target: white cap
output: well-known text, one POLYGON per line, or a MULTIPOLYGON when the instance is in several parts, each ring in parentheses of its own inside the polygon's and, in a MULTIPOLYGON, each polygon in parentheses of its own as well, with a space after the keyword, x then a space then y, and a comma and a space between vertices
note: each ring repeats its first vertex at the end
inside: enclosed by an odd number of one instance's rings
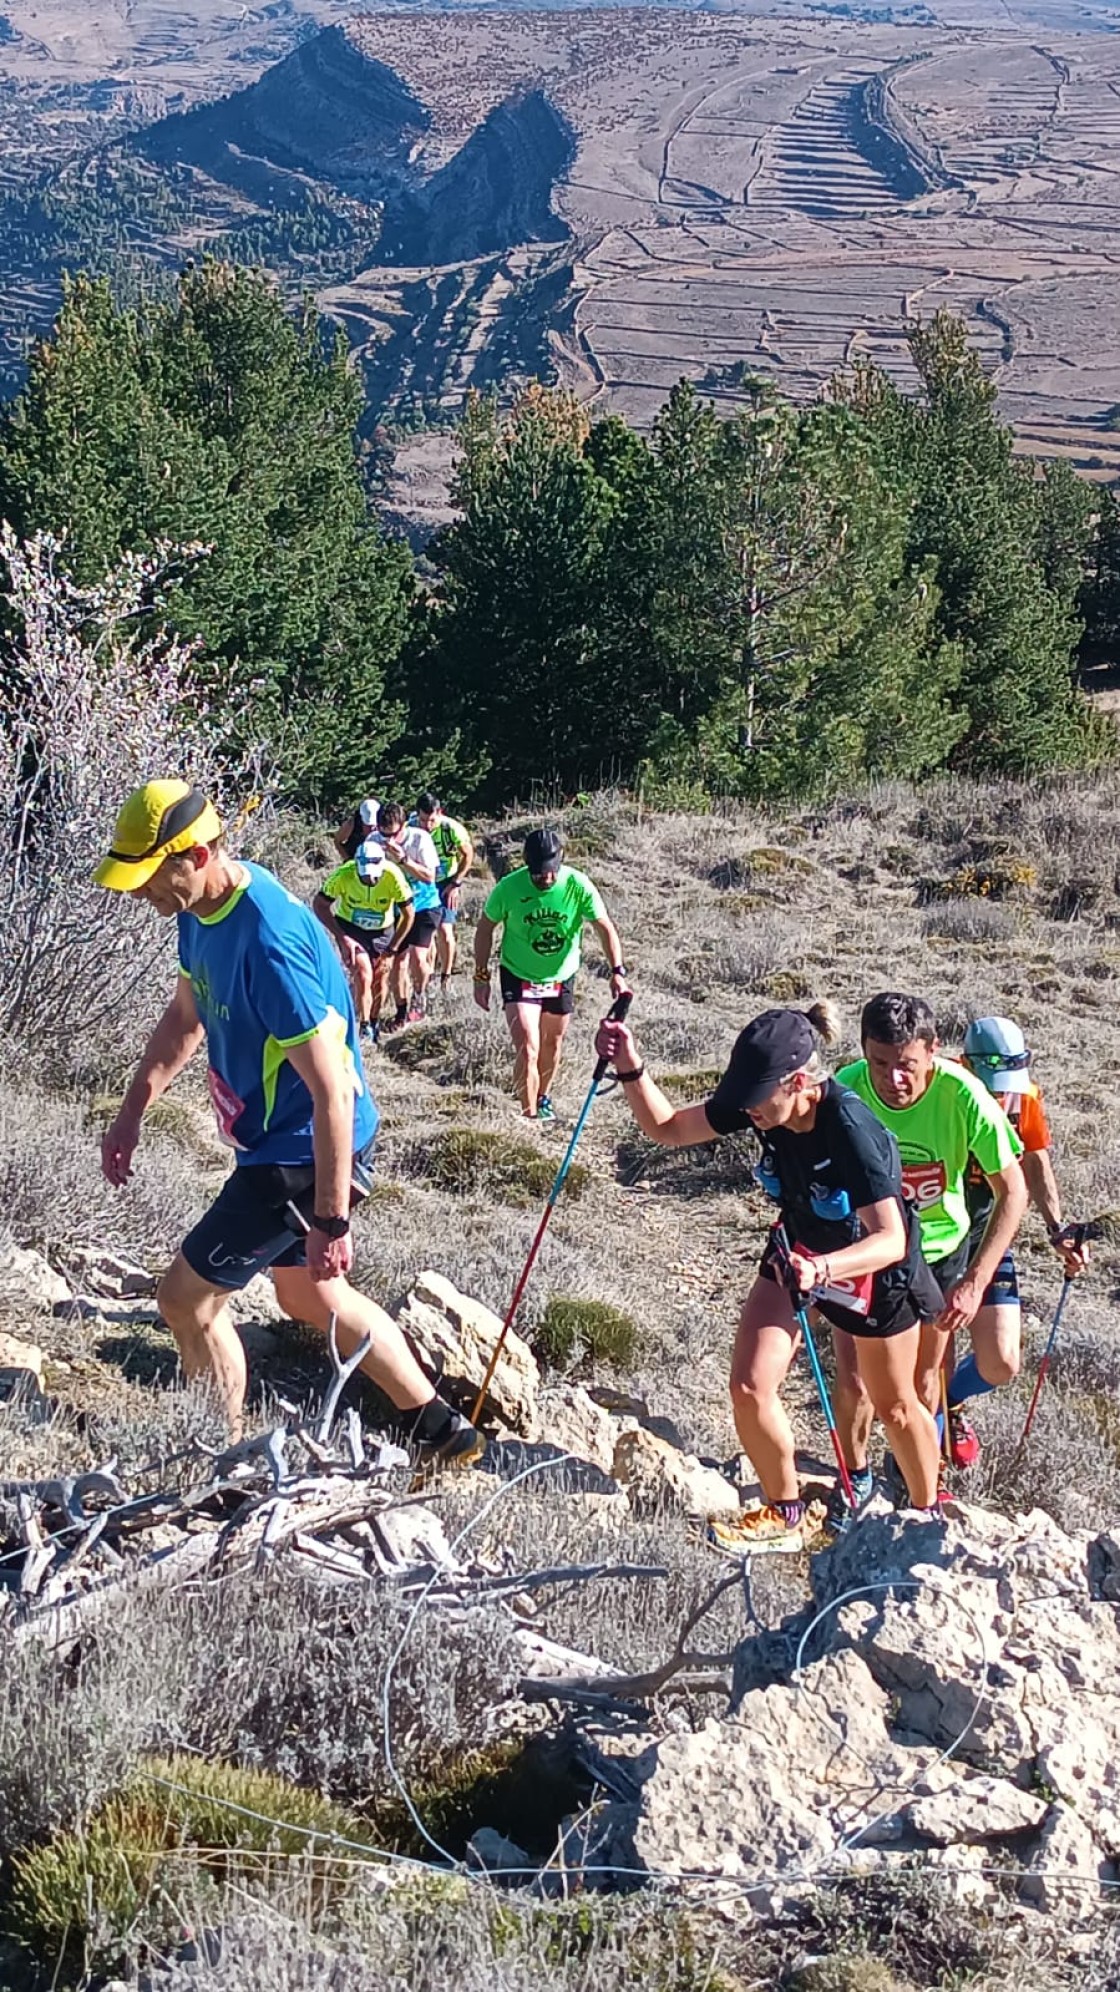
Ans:
POLYGON ((386 861, 384 849, 379 839, 375 837, 369 837, 359 846, 355 856, 355 862, 359 879, 366 885, 375 885, 382 875, 386 861))
POLYGON ((1029 1090, 1031 1083, 1029 1072, 1031 1055, 1021 1028, 1011 1019, 995 1016, 976 1019, 968 1026, 963 1045, 963 1057, 993 1094, 1023 1094, 1029 1090))
POLYGON ((356 813, 361 824, 367 828, 375 829, 380 805, 377 799, 372 797, 367 797, 360 802, 356 813))

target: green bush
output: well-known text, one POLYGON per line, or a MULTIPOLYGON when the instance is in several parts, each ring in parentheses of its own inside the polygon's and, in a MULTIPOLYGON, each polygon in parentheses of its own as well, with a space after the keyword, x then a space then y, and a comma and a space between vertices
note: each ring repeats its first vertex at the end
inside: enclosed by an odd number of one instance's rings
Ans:
POLYGON ((267 1874, 269 1856, 289 1861, 314 1855, 314 1892, 320 1901, 344 1888, 353 1869, 354 1846, 375 1849, 367 1828, 348 1810, 279 1776, 188 1756, 146 1758, 124 1789, 101 1805, 83 1828, 65 1831, 15 1857, 6 1919, 12 1936, 37 1955, 72 1956, 87 1953, 94 1942, 101 1958, 114 1958, 158 1892, 170 1897, 169 1869, 184 1863, 215 1881, 260 1882, 267 1874), (322 1858, 322 1842, 330 1835, 355 1843, 335 1861, 322 1858))
POLYGON ((589 1363, 602 1362, 618 1369, 626 1369, 634 1360, 639 1338, 638 1326, 629 1315, 603 1302, 556 1296, 548 1303, 534 1339, 535 1352, 541 1360, 555 1368, 568 1368, 577 1357, 589 1363))
MULTIPOLYGON (((413 1152, 413 1164, 427 1180, 457 1196, 479 1193, 490 1199, 526 1208, 546 1199, 555 1178, 558 1158, 524 1141, 499 1133, 456 1127, 437 1134, 413 1152)), ((564 1196, 577 1199, 588 1185, 589 1171, 577 1162, 569 1169, 564 1196)))

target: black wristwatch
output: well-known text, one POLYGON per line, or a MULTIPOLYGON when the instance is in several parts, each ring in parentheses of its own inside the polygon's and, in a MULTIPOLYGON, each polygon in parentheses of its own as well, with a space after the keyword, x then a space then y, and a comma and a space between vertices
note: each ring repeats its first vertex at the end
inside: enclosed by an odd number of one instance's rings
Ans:
POLYGON ((627 972, 625 964, 620 962, 612 965, 610 972, 612 976, 620 976, 625 977, 627 972))
POLYGON ((311 1220, 311 1227, 333 1240, 344 1237, 351 1231, 350 1219, 348 1215, 323 1216, 315 1213, 311 1220))

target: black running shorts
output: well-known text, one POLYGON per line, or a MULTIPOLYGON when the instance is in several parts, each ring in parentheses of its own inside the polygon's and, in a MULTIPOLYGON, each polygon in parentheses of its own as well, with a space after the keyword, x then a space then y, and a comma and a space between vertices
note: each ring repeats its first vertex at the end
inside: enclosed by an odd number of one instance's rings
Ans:
MULTIPOLYGON (((306 1234, 291 1206, 309 1223, 314 1207, 314 1164, 291 1166, 242 1164, 234 1168, 212 1205, 183 1241, 181 1250, 189 1266, 200 1278, 216 1287, 231 1291, 245 1287, 255 1275, 275 1267, 290 1268, 306 1266, 306 1234)), ((374 1140, 353 1157, 351 1207, 368 1195, 372 1182, 374 1140)))
POLYGON ((407 948, 426 949, 431 943, 442 923, 443 912, 442 905, 417 911, 405 944, 407 948))
MULTIPOLYGON (((871 1313, 864 1315, 829 1301, 813 1301, 814 1309, 834 1327, 859 1339, 890 1339, 939 1314, 942 1304, 940 1290, 930 1268, 920 1260, 905 1286, 877 1277, 873 1291, 871 1313)), ((780 1285, 771 1247, 768 1243, 759 1266, 760 1276, 780 1285)))
POLYGON ((341 932, 348 938, 358 944, 373 961, 379 960, 391 952, 394 944, 394 934, 392 928, 384 930, 366 929, 337 916, 337 924, 341 932))
POLYGON ((503 1005, 525 1004, 535 1006, 543 1014, 568 1016, 574 1010, 574 975, 558 983, 536 984, 513 975, 503 966, 499 966, 500 983, 503 1005))

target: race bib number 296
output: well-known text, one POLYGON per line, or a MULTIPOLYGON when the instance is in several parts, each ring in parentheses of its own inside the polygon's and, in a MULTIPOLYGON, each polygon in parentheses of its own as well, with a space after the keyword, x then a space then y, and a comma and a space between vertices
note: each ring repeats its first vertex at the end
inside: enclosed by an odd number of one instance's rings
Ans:
POLYGON ((904 1194, 915 1206, 919 1212, 932 1207, 943 1199, 947 1184, 946 1171, 943 1162, 933 1161, 901 1165, 904 1194))

